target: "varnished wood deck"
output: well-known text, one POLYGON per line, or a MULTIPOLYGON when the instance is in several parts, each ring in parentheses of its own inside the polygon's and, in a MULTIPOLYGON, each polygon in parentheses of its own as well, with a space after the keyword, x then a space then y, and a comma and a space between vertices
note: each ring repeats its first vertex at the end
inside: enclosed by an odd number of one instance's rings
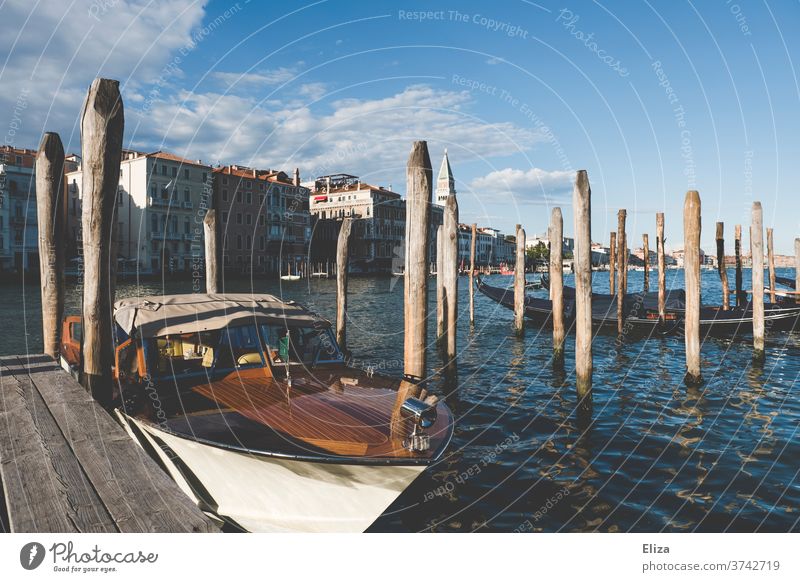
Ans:
POLYGON ((0 473, 7 515, 7 528, 14 532, 205 532, 217 530, 215 526, 159 467, 87 393, 78 383, 46 355, 0 357, 0 473))
POLYGON ((391 420, 397 401, 396 381, 380 376, 369 377, 359 369, 336 369, 297 373, 289 389, 285 382, 266 377, 257 371, 232 375, 222 380, 193 387, 195 392, 222 406, 275 431, 334 455, 353 457, 430 458, 447 436, 451 418, 441 406, 441 416, 429 431, 433 445, 430 450, 422 453, 412 453, 403 446, 403 439, 410 430, 410 426, 403 422, 401 434, 392 434, 391 420))

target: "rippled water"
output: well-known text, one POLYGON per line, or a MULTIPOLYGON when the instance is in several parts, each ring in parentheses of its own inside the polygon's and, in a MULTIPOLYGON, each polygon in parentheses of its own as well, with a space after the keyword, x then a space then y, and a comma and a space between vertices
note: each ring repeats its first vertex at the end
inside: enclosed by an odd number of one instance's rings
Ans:
MULTIPOLYGON (((567 338, 565 373, 552 371, 550 330, 528 329, 521 339, 511 331, 512 313, 476 293, 476 327, 469 329, 466 278, 460 278, 459 358, 457 386, 448 388, 436 374, 433 382, 455 412, 457 425, 450 453, 437 465, 425 472, 372 527, 371 531, 797 531, 800 514, 799 444, 800 395, 796 389, 800 364, 800 335, 774 334, 768 338, 766 362, 753 367, 749 338, 705 341, 702 348, 704 385, 698 389, 683 386, 684 354, 682 338, 644 339, 617 346, 613 335, 595 337, 593 410, 576 410, 573 339, 567 338)), ((402 279, 351 278, 349 345, 358 361, 395 374, 402 369, 402 279)), ((4 332, 0 339, 0 354, 41 351, 39 286, 0 285, 0 312, 4 332)), ((331 320, 335 315, 335 281, 287 282, 229 281, 228 290, 268 292, 303 302, 331 320)), ((171 281, 165 285, 120 283, 117 296, 190 291, 190 281, 171 281)), ((715 272, 703 272, 704 303, 720 303, 719 281, 715 272)), ((608 290, 608 273, 596 273, 595 291, 608 290)), ((682 272, 668 271, 668 285, 682 287, 682 272)), ((642 273, 630 273, 629 289, 640 289, 642 273)), ((79 299, 73 289, 68 298, 68 311, 77 312, 79 299)), ((491 276, 490 283, 501 286, 510 284, 510 277, 491 276)), ((429 361, 433 373, 441 361, 432 348, 429 361)), ((433 310, 429 331, 435 329, 433 310)), ((793 277, 793 270, 778 273, 793 277)))

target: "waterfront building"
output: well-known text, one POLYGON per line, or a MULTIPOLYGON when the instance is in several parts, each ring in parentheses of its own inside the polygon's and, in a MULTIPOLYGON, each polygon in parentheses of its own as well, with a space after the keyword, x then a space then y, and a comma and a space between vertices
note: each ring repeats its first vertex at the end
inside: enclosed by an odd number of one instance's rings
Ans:
POLYGON ((354 220, 350 246, 350 257, 354 272, 390 272, 404 263, 405 204, 400 195, 390 189, 362 182, 357 176, 346 174, 335 174, 321 177, 307 184, 310 188, 309 209, 315 220, 314 232, 310 250, 311 260, 318 263, 335 261, 337 239, 342 220, 348 216, 354 220))
POLYGON ((229 165, 213 169, 213 184, 214 206, 217 210, 217 224, 222 248, 223 268, 227 271, 236 273, 277 274, 295 273, 301 263, 307 260, 308 243, 311 237, 311 220, 309 212, 309 189, 300 184, 299 170, 295 170, 293 178, 278 170, 259 170, 239 165, 229 165))
POLYGON ((29 271, 38 274, 39 263, 38 254, 38 232, 36 214, 35 181, 34 167, 37 150, 25 149, 5 145, 0 148, 0 271, 29 271))
MULTIPOLYGON (((197 262, 203 258, 203 218, 211 203, 211 167, 198 160, 189 160, 171 153, 161 151, 146 153, 123 149, 117 198, 116 215, 117 257, 125 269, 144 274, 187 272, 197 269, 197 262)), ((68 234, 70 238, 70 255, 73 262, 80 260, 81 240, 82 170, 79 157, 72 160, 78 167, 66 175, 68 198, 68 234)))

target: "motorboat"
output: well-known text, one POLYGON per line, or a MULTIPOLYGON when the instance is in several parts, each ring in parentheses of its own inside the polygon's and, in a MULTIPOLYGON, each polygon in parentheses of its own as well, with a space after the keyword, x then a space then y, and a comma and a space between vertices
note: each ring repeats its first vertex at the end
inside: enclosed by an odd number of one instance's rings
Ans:
MULTIPOLYGON (((130 298, 115 302, 115 353, 113 411, 130 436, 161 465, 202 510, 227 527, 237 531, 350 532, 363 531, 427 468, 444 455, 453 434, 453 416, 445 403, 410 390, 408 382, 349 366, 336 342, 330 323, 297 303, 262 294, 187 294, 130 298)), ((79 364, 79 318, 71 317, 64 323, 64 365, 74 369, 79 364)))

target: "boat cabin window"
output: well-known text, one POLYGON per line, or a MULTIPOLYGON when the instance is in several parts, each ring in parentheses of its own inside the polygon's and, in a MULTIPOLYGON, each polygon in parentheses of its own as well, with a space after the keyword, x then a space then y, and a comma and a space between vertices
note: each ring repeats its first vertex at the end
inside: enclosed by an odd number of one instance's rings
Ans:
POLYGON ((219 353, 215 367, 219 369, 226 369, 253 366, 264 366, 264 361, 262 355, 257 331, 255 325, 229 327, 222 330, 220 336, 219 353))
POLYGON ((301 327, 284 327, 266 324, 261 324, 261 332, 267 347, 267 351, 273 364, 283 365, 287 363, 310 365, 322 363, 342 362, 343 358, 338 346, 329 328, 301 327))
POLYGON ((200 332, 187 334, 176 334, 155 338, 153 341, 155 349, 155 369, 158 375, 182 375, 196 373, 203 373, 213 366, 215 350, 219 343, 219 332, 200 332))
POLYGON ((263 366, 264 362, 257 331, 255 325, 230 326, 218 331, 206 331, 195 333, 170 335, 153 339, 155 346, 156 371, 160 375, 175 375, 208 374, 218 371, 225 371, 249 367, 263 366))

